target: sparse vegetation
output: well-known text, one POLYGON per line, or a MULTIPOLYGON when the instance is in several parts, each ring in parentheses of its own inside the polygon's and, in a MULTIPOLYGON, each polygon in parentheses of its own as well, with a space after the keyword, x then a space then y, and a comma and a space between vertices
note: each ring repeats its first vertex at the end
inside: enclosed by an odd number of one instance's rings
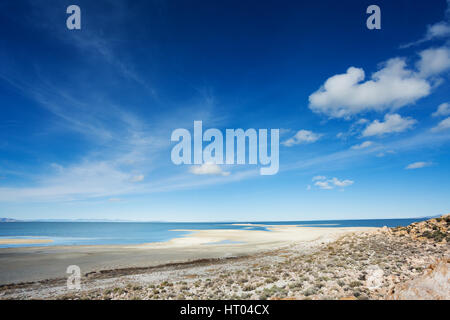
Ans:
POLYGON ((306 247, 301 244, 262 254, 258 254, 232 262, 224 263, 220 261, 207 266, 176 270, 162 271, 166 280, 143 282, 139 282, 134 278, 123 277, 108 288, 100 288, 61 295, 59 299, 282 299, 286 298, 301 299, 382 299, 396 283, 414 278, 424 272, 437 257, 449 256, 448 234, 449 216, 418 223, 409 226, 371 232, 346 235, 331 243, 326 243, 312 247, 306 247))

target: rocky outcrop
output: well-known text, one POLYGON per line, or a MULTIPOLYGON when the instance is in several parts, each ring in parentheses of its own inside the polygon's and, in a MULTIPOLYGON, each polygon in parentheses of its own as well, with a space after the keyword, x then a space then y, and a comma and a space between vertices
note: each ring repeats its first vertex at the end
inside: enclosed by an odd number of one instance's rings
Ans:
POLYGON ((442 259, 435 264, 430 266, 423 275, 413 280, 402 283, 394 287, 389 294, 387 298, 397 300, 450 300, 450 272, 449 274, 450 259, 442 259))
POLYGON ((415 240, 432 242, 443 243, 450 243, 450 234, 449 230, 450 222, 450 214, 446 214, 438 218, 435 218, 421 222, 417 222, 405 227, 401 227, 393 228, 392 231, 397 236, 409 237, 415 240))

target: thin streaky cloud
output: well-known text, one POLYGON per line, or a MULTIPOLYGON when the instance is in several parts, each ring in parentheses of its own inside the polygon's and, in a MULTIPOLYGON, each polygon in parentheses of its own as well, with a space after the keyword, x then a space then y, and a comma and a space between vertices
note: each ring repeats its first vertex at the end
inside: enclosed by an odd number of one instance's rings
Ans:
POLYGON ((432 162, 428 162, 418 161, 420 162, 415 162, 410 164, 405 167, 405 169, 411 170, 412 169, 418 169, 430 166, 431 164, 432 166, 432 162))

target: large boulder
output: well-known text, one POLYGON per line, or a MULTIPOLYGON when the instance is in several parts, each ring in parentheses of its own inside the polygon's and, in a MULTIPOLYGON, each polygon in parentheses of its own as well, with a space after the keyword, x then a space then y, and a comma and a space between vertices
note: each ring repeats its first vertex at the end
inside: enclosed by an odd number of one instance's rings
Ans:
POLYGON ((446 258, 437 262, 436 264, 429 266, 423 275, 410 281, 396 285, 390 292, 387 299, 404 300, 450 300, 450 274, 449 270, 450 264, 450 259, 446 258))

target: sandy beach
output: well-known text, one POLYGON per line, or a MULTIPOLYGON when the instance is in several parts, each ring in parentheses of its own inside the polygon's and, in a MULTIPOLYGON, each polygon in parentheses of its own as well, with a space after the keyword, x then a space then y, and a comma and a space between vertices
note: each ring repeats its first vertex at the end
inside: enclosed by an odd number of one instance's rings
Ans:
POLYGON ((53 240, 49 239, 0 239, 0 244, 8 245, 13 244, 36 244, 49 243, 53 242, 53 240))
POLYGON ((65 246, 6 248, 0 249, 0 285, 23 282, 36 281, 66 277, 66 270, 69 265, 78 265, 83 273, 105 270, 134 267, 148 267, 171 263, 176 263, 201 259, 234 257, 252 254, 263 251, 272 250, 298 242, 328 241, 346 233, 358 232, 372 230, 376 228, 318 228, 276 225, 278 226, 265 226, 271 231, 239 230, 182 230, 191 232, 190 234, 164 242, 130 245, 65 246))
POLYGON ((450 280, 448 270, 450 259, 449 232, 450 216, 412 224, 408 227, 386 228, 327 228, 265 225, 269 231, 243 230, 190 230, 190 234, 166 242, 135 245, 7 248, 0 250, 0 299, 406 299, 449 299, 450 280), (66 268, 70 265, 78 265, 82 271, 81 290, 68 290, 66 268))

